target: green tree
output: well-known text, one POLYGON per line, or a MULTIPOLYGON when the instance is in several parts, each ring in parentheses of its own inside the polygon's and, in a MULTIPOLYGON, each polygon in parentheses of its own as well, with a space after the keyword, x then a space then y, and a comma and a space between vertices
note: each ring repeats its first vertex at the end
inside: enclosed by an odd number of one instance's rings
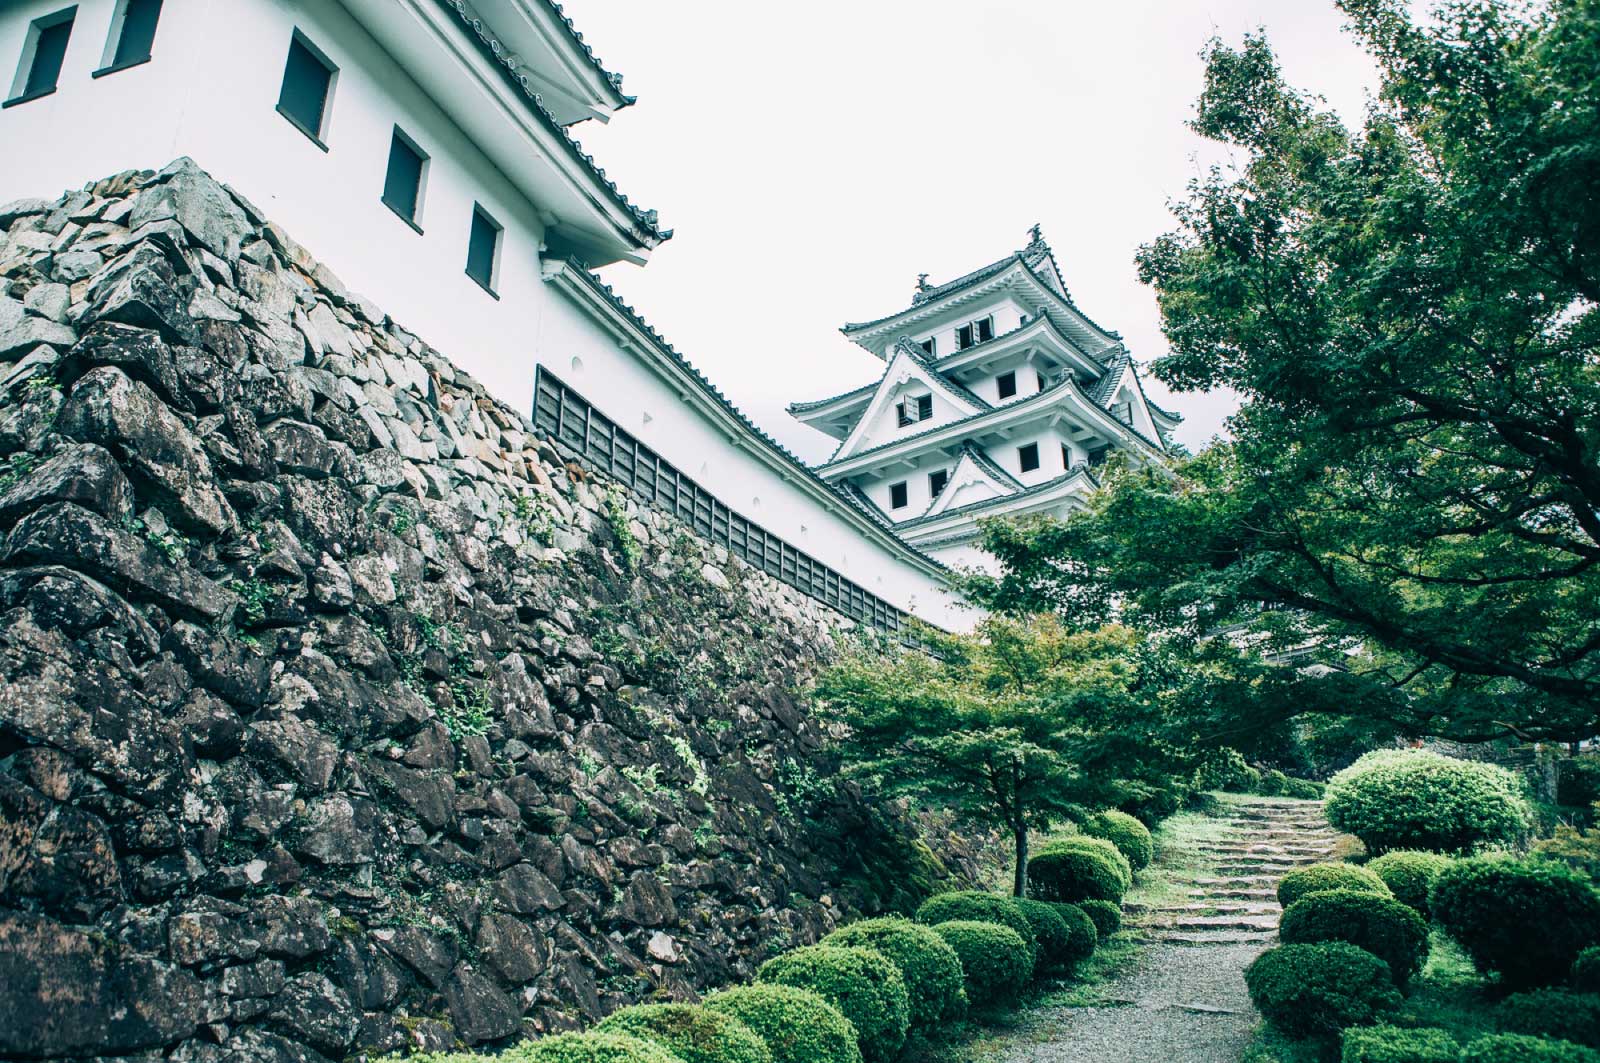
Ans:
POLYGON ((1383 83, 1361 129, 1348 129, 1317 100, 1285 85, 1266 39, 1249 36, 1239 48, 1212 42, 1194 129, 1233 150, 1238 163, 1198 178, 1175 209, 1179 228, 1140 250, 1141 276, 1157 290, 1170 352, 1152 370, 1177 390, 1229 387, 1243 396, 1232 439, 1168 470, 1122 471, 1084 517, 1062 524, 991 526, 987 542, 1006 565, 1002 579, 979 584, 979 597, 1004 609, 1052 608, 1087 624, 1115 614, 1138 626, 1198 639, 1221 628, 1283 651, 1312 642, 1338 654, 1344 673, 1302 683, 1304 691, 1332 682, 1354 704, 1418 732, 1579 739, 1600 731, 1600 108, 1600 0, 1457 0, 1414 22, 1405 0, 1339 0, 1354 31, 1375 57, 1383 83))
POLYGON ((887 658, 867 647, 847 654, 819 678, 816 694, 824 710, 846 726, 842 747, 845 774, 885 793, 931 800, 1009 833, 1016 849, 1014 892, 1022 897, 1026 881, 1029 829, 1042 830, 1100 807, 1140 802, 1174 787, 1176 778, 1191 767, 1168 737, 1162 713, 1163 694, 1173 678, 1129 628, 1112 625, 1089 631, 1071 632, 1052 616, 1020 619, 993 618, 968 637, 928 632, 931 654, 910 651, 887 658))

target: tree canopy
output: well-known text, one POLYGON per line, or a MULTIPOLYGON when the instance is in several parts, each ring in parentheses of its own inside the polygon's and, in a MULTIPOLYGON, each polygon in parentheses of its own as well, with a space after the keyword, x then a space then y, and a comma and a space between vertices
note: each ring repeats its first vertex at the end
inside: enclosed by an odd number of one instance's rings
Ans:
POLYGON ((1507 733, 1574 740, 1600 731, 1600 88, 1600 0, 1452 1, 1417 21, 1404 0, 1339 0, 1353 30, 1375 56, 1383 84, 1360 129, 1348 129, 1317 99, 1286 85, 1265 37, 1211 44, 1194 129, 1233 150, 1238 161, 1195 180, 1175 209, 1178 227, 1140 250, 1138 268, 1157 293, 1170 350, 1151 369, 1178 391, 1230 387, 1244 399, 1227 441, 1163 470, 1117 470, 1086 512, 1064 522, 989 525, 985 545, 1002 559, 1003 576, 974 584, 980 601, 1010 611, 1050 608, 1078 628, 1113 618, 1195 644, 1218 632, 1284 652, 1315 643, 1341 670, 1307 678, 1299 695, 1389 717, 1413 730, 1479 739, 1507 733))

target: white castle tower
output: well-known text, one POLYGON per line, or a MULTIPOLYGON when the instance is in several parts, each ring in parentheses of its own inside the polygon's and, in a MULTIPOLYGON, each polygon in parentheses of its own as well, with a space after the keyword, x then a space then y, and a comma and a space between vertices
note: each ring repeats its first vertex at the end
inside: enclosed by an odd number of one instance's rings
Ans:
POLYGON ((993 564, 976 546, 981 518, 1036 514, 1065 515, 1098 485, 1095 470, 1113 450, 1136 462, 1162 461, 1180 417, 1149 402, 1121 336, 1096 324, 1073 303, 1040 228, 1034 225, 1026 248, 942 285, 929 286, 923 274, 909 307, 875 320, 845 325, 842 332, 886 363, 879 380, 839 395, 789 406, 792 416, 840 441, 834 454, 816 471, 838 489, 870 505, 908 542, 946 564, 993 564))

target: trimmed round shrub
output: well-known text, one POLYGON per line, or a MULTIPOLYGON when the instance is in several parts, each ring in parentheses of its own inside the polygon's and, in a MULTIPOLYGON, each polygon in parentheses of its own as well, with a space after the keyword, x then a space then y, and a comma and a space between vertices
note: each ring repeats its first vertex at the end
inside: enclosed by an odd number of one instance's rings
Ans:
POLYGON ((1344 1030, 1340 1063, 1456 1063, 1461 1048, 1446 1030, 1434 1028, 1402 1028, 1391 1026, 1355 1027, 1344 1030))
POLYGON ((823 945, 869 948, 878 951, 898 967, 905 982, 908 998, 911 1027, 928 1027, 960 1018, 966 1009, 962 967, 958 955, 941 937, 928 927, 900 917, 887 917, 860 921, 836 930, 822 940, 823 945))
POLYGON ((1137 872, 1149 865, 1154 855, 1154 842, 1149 829, 1134 816, 1114 809, 1099 811, 1083 823, 1081 829, 1085 835, 1111 841, 1128 861, 1133 871, 1137 872))
POLYGON ((1382 896, 1391 896, 1389 889, 1377 875, 1367 868, 1349 864, 1330 863, 1298 868, 1284 875, 1277 888, 1277 897, 1281 906, 1286 909, 1300 899, 1310 893, 1336 890, 1368 892, 1382 896))
POLYGON ((932 926, 949 921, 977 921, 994 923, 1008 927, 1015 931, 1023 941, 1029 960, 1029 978, 1032 974, 1032 968, 1038 961, 1038 945, 1031 923, 1023 913, 1015 898, 981 891, 957 891, 933 896, 917 909, 916 917, 919 922, 932 926))
POLYGON ((757 981, 812 990, 834 1005, 855 1027, 863 1059, 868 1063, 887 1063, 897 1057, 904 1046, 909 1025, 909 1000, 904 980, 895 964, 879 952, 867 948, 817 945, 796 949, 767 961, 758 970, 757 981))
POLYGON ((568 1033, 543 1038, 517 1046, 500 1057, 508 1063, 684 1063, 678 1056, 657 1043, 620 1033, 591 1031, 584 1033, 568 1033))
POLYGON ((1102 854, 1115 866, 1122 881, 1124 893, 1132 886, 1134 877, 1132 864, 1115 843, 1107 839, 1081 834, 1067 836, 1050 841, 1042 847, 1041 852, 1048 852, 1066 850, 1077 850, 1102 854))
POLYGON ((1397 849, 1466 853, 1483 846, 1514 842, 1528 830, 1532 814, 1516 775, 1498 766, 1461 760, 1419 750, 1386 750, 1368 754, 1332 778, 1326 792, 1325 814, 1334 828, 1356 835, 1374 856, 1397 849))
MULTIPOLYGON (((1075 903, 1087 900, 1119 901, 1130 886, 1123 872, 1127 860, 1119 855, 1114 860, 1102 850, 1051 842, 1031 859, 1027 872, 1030 895, 1041 900, 1075 903)), ((1114 849, 1109 843, 1100 843, 1114 849)))
POLYGON ((1578 872, 1560 865, 1487 857, 1458 860, 1439 874, 1429 895, 1432 918, 1466 950, 1480 970, 1498 972, 1506 986, 1518 988, 1552 984, 1565 979, 1582 949, 1600 942, 1600 893, 1578 872))
POLYGON ((1272 1025, 1291 1037, 1333 1039, 1346 1027, 1371 1025, 1397 1008, 1402 1001, 1385 963, 1369 952, 1343 941, 1314 944, 1286 944, 1263 953, 1246 969, 1245 978, 1252 1002, 1272 1025))
POLYGON ((765 1042, 776 1063, 863 1063, 855 1028, 839 1010, 815 992, 780 984, 754 984, 727 989, 708 996, 703 1003, 707 1009, 729 1015, 743 1023, 765 1042))
POLYGON ((1084 900, 1073 905, 1089 917, 1097 932, 1097 941, 1104 941, 1121 930, 1123 918, 1121 906, 1114 902, 1101 900, 1084 900))
POLYGON ((1282 796, 1303 800, 1317 800, 1323 797, 1325 790, 1325 786, 1315 781, 1290 777, 1286 781, 1282 791, 1282 796))
POLYGON ((1540 989, 1509 995, 1496 1009, 1497 1025, 1505 1032, 1551 1037, 1600 1048, 1600 995, 1573 992, 1560 989, 1540 989))
POLYGON ((1310 944, 1329 941, 1344 941, 1364 949, 1387 963, 1395 984, 1403 987, 1422 965, 1429 951, 1428 926, 1415 910, 1395 899, 1364 891, 1335 890, 1310 893, 1295 902, 1283 913, 1279 930, 1280 940, 1292 944, 1310 944))
POLYGON ((772 1063, 772 1054, 762 1039, 736 1017, 697 1005, 668 1003, 635 1005, 615 1012, 597 1026, 596 1031, 619 1033, 653 1042, 667 1049, 686 1063, 772 1063))
POLYGON ((957 920, 937 924, 933 928, 955 951, 961 960, 967 997, 976 1008, 1014 1003, 1031 977, 1033 964, 1022 937, 1012 928, 997 923, 967 920, 957 920))
POLYGON ((1574 962, 1571 973, 1571 981, 1574 988, 1581 992, 1590 993, 1600 993, 1600 946, 1591 946, 1581 951, 1574 962))
POLYGON ((1428 911, 1428 893, 1439 873, 1451 864, 1451 858, 1437 853, 1398 850, 1384 854, 1364 865, 1381 879, 1396 899, 1427 917, 1428 911))
POLYGON ((1600 1053, 1578 1044, 1517 1034, 1497 1034, 1474 1040, 1459 1056, 1460 1063, 1600 1063, 1600 1053))
POLYGON ((1098 935, 1089 917, 1075 906, 1020 898, 1018 903, 1033 928, 1038 947, 1037 971, 1069 969, 1092 955, 1098 942, 1098 935))

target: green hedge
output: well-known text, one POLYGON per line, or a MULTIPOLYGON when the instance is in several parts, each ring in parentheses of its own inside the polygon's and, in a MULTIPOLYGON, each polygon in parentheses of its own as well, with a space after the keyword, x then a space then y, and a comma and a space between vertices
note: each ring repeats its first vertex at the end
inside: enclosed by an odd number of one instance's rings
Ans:
POLYGON ((1096 928, 1098 940, 1102 942, 1121 930, 1122 924, 1122 909, 1117 903, 1103 900, 1086 900, 1076 903, 1076 907, 1088 916, 1096 928))
POLYGON ((1307 894, 1335 890, 1362 891, 1384 896, 1391 896, 1389 889, 1378 876, 1366 868, 1350 864, 1328 863, 1294 869, 1283 876, 1277 888, 1277 897, 1281 906, 1286 909, 1307 894))
POLYGON ((1355 1027, 1344 1030, 1340 1063, 1456 1063, 1461 1048, 1451 1035, 1443 1029, 1429 1028, 1408 1029, 1391 1026, 1355 1027))
POLYGON ((961 959, 968 998, 976 1008, 1014 1004, 1031 977, 1033 962, 1021 935, 1008 926, 984 921, 958 920, 936 924, 933 928, 956 952, 961 959))
POLYGON ((499 1057, 505 1063, 684 1063, 678 1056, 657 1043, 619 1033, 591 1032, 561 1034, 519 1044, 499 1057))
POLYGON ((1413 909, 1393 898, 1362 891, 1336 890, 1310 893, 1292 904, 1282 916, 1278 935, 1283 942, 1293 944, 1311 944, 1329 941, 1344 941, 1364 949, 1381 959, 1388 965, 1395 984, 1403 988, 1426 959, 1429 949, 1427 924, 1413 909))
POLYGON ((1516 775, 1498 766, 1461 760, 1419 750, 1386 750, 1368 754, 1334 776, 1327 787, 1325 814, 1335 828, 1356 835, 1373 855, 1399 849, 1464 853, 1483 846, 1515 842, 1527 832, 1532 814, 1516 775))
POLYGON ((1047 970, 1069 970, 1078 963, 1092 955, 1098 941, 1097 933, 1086 915, 1073 906, 1020 898, 1017 903, 1031 924, 1038 947, 1037 973, 1047 970))
POLYGON ((870 948, 882 954, 897 966, 905 982, 910 1010, 911 1027, 930 1027, 959 1019, 966 1010, 967 1002, 963 986, 963 972, 959 957, 947 943, 930 928, 901 917, 887 917, 856 922, 831 933, 820 943, 827 945, 870 948))
POLYGON ((1365 865, 1387 886, 1395 898, 1425 916, 1429 915, 1428 896, 1434 880, 1452 861, 1450 857, 1431 852, 1396 850, 1375 858, 1365 865))
POLYGON ((1459 1063, 1600 1063, 1600 1052, 1569 1042, 1552 1040, 1517 1034, 1498 1034, 1474 1040, 1461 1054, 1459 1063))
POLYGON ((814 991, 836 1007, 855 1027, 864 1063, 888 1063, 896 1058, 904 1046, 909 1026, 909 1001, 905 982, 898 968, 881 953, 867 948, 816 945, 795 949, 767 961, 758 969, 757 980, 762 983, 786 985, 814 991))
POLYGON ((623 1034, 656 1043, 676 1055, 685 1063, 772 1063, 774 1057, 763 1040, 736 1017, 701 1006, 679 1003, 635 1005, 615 1012, 596 1027, 597 1031, 623 1034))
POLYGON ((917 921, 930 926, 953 921, 977 921, 994 923, 1008 927, 1015 931, 1023 941, 1029 962, 1029 978, 1038 960, 1038 944, 1031 924, 1014 897, 980 891, 956 891, 936 895, 928 899, 916 912, 917 921))
POLYGON ((863 1063, 855 1028, 841 1012, 817 993, 784 985, 756 984, 727 989, 708 996, 703 1003, 706 1008, 732 1016, 742 1022, 766 1043, 776 1063, 863 1063))
POLYGON ((1497 1026, 1504 1032, 1543 1036, 1580 1043, 1595 1048, 1600 1048, 1600 995, 1557 989, 1541 989, 1509 995, 1496 1009, 1497 1026))
POLYGON ((1429 898, 1433 919, 1468 952, 1480 970, 1498 972, 1507 987, 1520 988, 1551 984, 1565 980, 1581 950, 1600 942, 1600 894, 1580 872, 1559 865, 1486 857, 1459 860, 1438 875, 1429 898))
POLYGON ((1065 842, 1050 842, 1031 858, 1027 872, 1030 894, 1040 900, 1076 903, 1085 900, 1103 900, 1119 902, 1130 886, 1131 872, 1126 860, 1110 843, 1097 839, 1075 839, 1079 843, 1098 842, 1103 848, 1065 842))
POLYGON ((1574 988, 1581 992, 1600 993, 1600 946, 1591 946, 1582 950, 1574 961, 1571 971, 1571 981, 1574 988))
POLYGON ((1110 841, 1128 861, 1133 871, 1137 872, 1149 865, 1154 855, 1154 842, 1150 831, 1136 817, 1114 809, 1099 811, 1083 823, 1081 829, 1085 835, 1110 841))
POLYGON ((1245 979, 1252 1000, 1267 1022, 1292 1037, 1332 1039, 1349 1026, 1371 1025, 1397 1008, 1402 1001, 1385 962, 1360 948, 1342 941, 1316 944, 1286 944, 1263 953, 1246 969, 1245 979))

